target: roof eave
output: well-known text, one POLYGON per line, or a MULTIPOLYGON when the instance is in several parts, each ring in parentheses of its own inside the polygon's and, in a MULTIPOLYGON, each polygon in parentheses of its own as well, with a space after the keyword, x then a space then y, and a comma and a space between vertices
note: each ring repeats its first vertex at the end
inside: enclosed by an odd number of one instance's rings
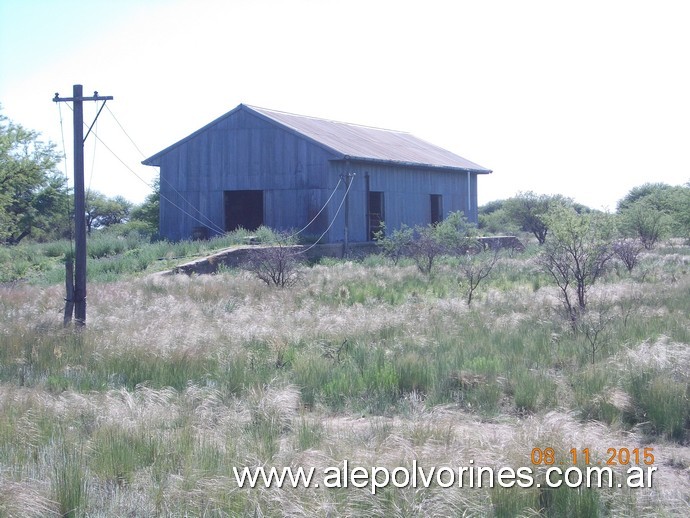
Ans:
POLYGON ((468 172, 478 174, 489 174, 493 172, 492 170, 481 168, 473 168, 445 165, 440 165, 400 161, 367 157, 360 157, 345 155, 331 159, 329 161, 335 161, 346 162, 348 161, 383 165, 409 167, 424 168, 461 172, 468 172))

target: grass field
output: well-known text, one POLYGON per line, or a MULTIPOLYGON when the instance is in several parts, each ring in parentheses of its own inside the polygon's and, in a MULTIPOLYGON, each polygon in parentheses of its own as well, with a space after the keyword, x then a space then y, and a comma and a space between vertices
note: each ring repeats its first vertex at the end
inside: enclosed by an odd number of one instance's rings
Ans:
MULTIPOLYGON (((165 249, 107 276, 96 275, 89 287, 88 326, 80 332, 61 328, 64 289, 54 267, 32 268, 32 282, 11 282, 0 286, 0 516, 22 516, 690 516, 690 248, 676 245, 647 253, 633 273, 614 267, 592 288, 590 305, 602 324, 594 344, 562 318, 556 290, 536 266, 534 246, 522 254, 504 254, 468 308, 453 260, 442 261, 430 277, 404 261, 395 266, 376 256, 359 261, 327 261, 304 267, 299 284, 289 289, 270 288, 245 271, 228 269, 214 276, 151 276, 151 256, 166 257, 165 249), (380 488, 374 496, 369 488, 239 488, 232 467, 330 467, 344 464, 372 467, 446 466, 533 467, 540 481, 546 466, 532 466, 533 449, 553 448, 556 459, 572 464, 570 450, 589 450, 591 463, 609 460, 608 448, 653 451, 656 471, 652 488, 571 489, 462 487, 380 488)), ((111 261, 144 254, 134 246, 109 255, 111 261)), ((628 465, 618 463, 613 470, 620 476, 628 465)))

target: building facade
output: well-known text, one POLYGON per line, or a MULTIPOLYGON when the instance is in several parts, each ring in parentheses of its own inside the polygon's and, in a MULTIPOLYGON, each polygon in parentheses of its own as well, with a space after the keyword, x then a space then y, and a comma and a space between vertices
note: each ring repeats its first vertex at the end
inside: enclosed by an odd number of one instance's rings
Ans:
POLYGON ((244 105, 239 106, 185 138, 145 160, 142 164, 160 167, 160 235, 173 241, 201 235, 211 236, 240 227, 253 230, 262 225, 281 230, 301 229, 310 223, 303 234, 326 243, 343 242, 346 224, 349 242, 369 242, 384 221, 388 229, 440 221, 450 211, 463 211, 470 221, 477 221, 477 178, 492 171, 406 133, 308 117, 244 105))

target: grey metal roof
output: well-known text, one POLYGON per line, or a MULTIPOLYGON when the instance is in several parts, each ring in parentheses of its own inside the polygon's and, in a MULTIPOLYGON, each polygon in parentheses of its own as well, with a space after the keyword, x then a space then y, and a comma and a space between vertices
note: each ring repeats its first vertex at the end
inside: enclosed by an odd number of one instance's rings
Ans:
POLYGON ((241 109, 248 110, 291 130, 334 152, 341 159, 389 163, 412 166, 426 166, 476 172, 484 174, 492 171, 442 148, 418 138, 409 133, 365 126, 294 114, 241 104, 239 106, 187 137, 142 162, 146 165, 159 165, 159 157, 171 149, 179 145, 241 109))
POLYGON ((480 173, 488 173, 492 171, 442 148, 418 138, 409 133, 341 122, 293 114, 251 106, 247 107, 333 150, 347 158, 355 160, 390 162, 411 165, 421 165, 474 171, 480 173))

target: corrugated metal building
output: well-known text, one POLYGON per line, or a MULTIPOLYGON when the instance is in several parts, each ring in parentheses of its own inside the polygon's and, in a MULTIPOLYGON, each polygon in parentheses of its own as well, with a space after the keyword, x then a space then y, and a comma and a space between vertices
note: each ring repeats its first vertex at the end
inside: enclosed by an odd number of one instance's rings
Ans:
POLYGON ((189 238, 194 233, 213 234, 242 227, 252 230, 263 224, 276 229, 300 229, 315 219, 303 234, 317 237, 325 232, 321 243, 343 242, 346 213, 348 217, 349 242, 370 241, 382 221, 392 230, 404 223, 410 226, 439 221, 449 212, 462 210, 472 222, 477 220, 477 177, 491 171, 439 147, 405 133, 285 113, 242 104, 185 138, 145 160, 142 164, 160 167, 160 236, 173 240, 189 238), (347 199, 343 204, 347 182, 351 184, 347 199))

